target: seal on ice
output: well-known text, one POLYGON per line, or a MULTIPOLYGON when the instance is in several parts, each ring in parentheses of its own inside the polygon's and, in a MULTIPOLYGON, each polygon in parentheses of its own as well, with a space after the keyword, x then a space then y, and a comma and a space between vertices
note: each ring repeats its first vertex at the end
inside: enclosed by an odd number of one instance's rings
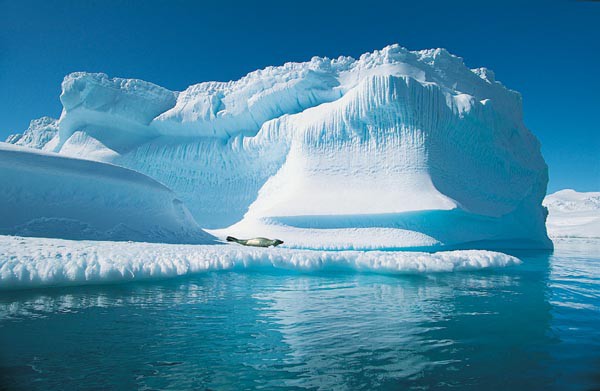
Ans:
POLYGON ((238 239, 234 237, 227 236, 226 241, 231 242, 235 242, 245 246, 264 247, 274 246, 275 247, 279 245, 285 243, 278 239, 269 239, 261 237, 254 238, 250 239, 238 239))

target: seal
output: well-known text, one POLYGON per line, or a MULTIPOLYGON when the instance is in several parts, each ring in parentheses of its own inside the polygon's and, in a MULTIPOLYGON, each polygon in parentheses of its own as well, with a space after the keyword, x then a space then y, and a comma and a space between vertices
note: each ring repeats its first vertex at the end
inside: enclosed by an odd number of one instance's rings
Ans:
POLYGON ((274 239, 274 240, 261 237, 254 238, 250 239, 238 239, 234 237, 227 236, 226 241, 231 242, 235 242, 245 246, 264 247, 274 246, 275 247, 279 245, 285 243, 278 239, 274 239))

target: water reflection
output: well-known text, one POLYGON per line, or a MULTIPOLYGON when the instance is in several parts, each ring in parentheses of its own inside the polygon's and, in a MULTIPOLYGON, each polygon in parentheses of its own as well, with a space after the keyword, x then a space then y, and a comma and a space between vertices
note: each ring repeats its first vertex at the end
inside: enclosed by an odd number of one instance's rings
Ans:
POLYGON ((556 388, 564 390, 587 389, 600 389, 600 240, 571 239, 558 242, 551 260, 549 287, 549 301, 552 307, 552 333, 560 342, 551 349, 554 366, 556 388))
MULTIPOLYGON (((311 279, 292 280, 284 289, 255 295, 257 299, 267 303, 270 310, 262 312, 276 324, 291 352, 286 361, 295 380, 287 383, 307 388, 340 389, 445 386, 464 386, 467 378, 473 388, 480 388, 492 380, 505 378, 498 371, 498 355, 506 356, 504 362, 508 370, 517 362, 540 363, 544 357, 529 349, 533 346, 548 343, 549 307, 545 299, 547 265, 542 262, 533 274, 498 275, 487 273, 440 275, 418 278, 372 279, 356 276, 343 284, 333 280, 330 285, 311 279), (512 360, 507 359, 513 354, 520 356, 512 360)), ((520 373, 538 369, 529 364, 518 368, 520 373)), ((523 384, 528 374, 513 379, 516 384, 523 384)))
MULTIPOLYGON (((85 387, 135 389, 281 389, 411 389, 459 387, 463 389, 556 388, 562 384, 558 363, 563 334, 557 333, 557 302, 569 302, 555 292, 563 290, 564 274, 590 273, 581 266, 560 266, 555 254, 551 269, 549 254, 524 254, 525 265, 504 270, 397 277, 376 275, 342 274, 303 275, 223 272, 159 282, 4 293, 0 298, 0 365, 10 386, 32 389, 75 388, 85 387), (570 270, 556 274, 559 266, 570 270)), ((588 295, 598 295, 595 287, 585 287, 573 301, 589 306, 588 295)))

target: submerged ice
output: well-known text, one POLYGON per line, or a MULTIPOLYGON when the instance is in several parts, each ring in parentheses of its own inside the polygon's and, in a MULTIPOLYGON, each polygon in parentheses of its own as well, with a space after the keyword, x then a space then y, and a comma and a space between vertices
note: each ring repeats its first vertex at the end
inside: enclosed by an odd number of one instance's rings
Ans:
POLYGON ((541 205, 546 189, 548 171, 536 139, 523 124, 521 96, 498 83, 490 69, 467 69, 462 60, 442 49, 412 51, 393 45, 354 59, 347 57, 332 59, 315 57, 308 62, 287 64, 255 71, 237 81, 200 83, 178 93, 140 80, 110 78, 103 74, 77 73, 66 76, 62 86, 63 113, 53 127, 33 126, 22 137, 15 136, 8 141, 52 151, 60 155, 95 160, 132 169, 166 186, 189 211, 193 222, 222 238, 229 234, 245 237, 264 236, 281 238, 288 247, 321 249, 440 248, 451 246, 469 246, 474 242, 483 247, 551 247, 545 228, 546 209, 541 205))

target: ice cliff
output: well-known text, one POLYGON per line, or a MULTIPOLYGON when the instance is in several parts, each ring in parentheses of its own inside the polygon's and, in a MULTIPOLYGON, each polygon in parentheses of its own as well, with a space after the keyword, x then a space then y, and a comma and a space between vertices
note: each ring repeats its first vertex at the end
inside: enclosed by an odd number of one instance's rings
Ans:
POLYGON ((27 145, 52 150, 60 154, 107 162, 143 173, 168 187, 184 202, 198 224, 218 235, 277 236, 293 247, 348 249, 380 248, 497 247, 550 247, 545 228, 546 209, 541 205, 546 190, 547 172, 538 141, 523 124, 521 96, 498 83, 492 72, 484 68, 468 69, 461 59, 442 49, 413 51, 394 45, 359 57, 321 58, 255 71, 237 81, 201 83, 175 93, 145 81, 111 78, 103 74, 73 73, 63 81, 61 99, 64 108, 57 125, 59 134, 46 144, 38 142, 27 145))

